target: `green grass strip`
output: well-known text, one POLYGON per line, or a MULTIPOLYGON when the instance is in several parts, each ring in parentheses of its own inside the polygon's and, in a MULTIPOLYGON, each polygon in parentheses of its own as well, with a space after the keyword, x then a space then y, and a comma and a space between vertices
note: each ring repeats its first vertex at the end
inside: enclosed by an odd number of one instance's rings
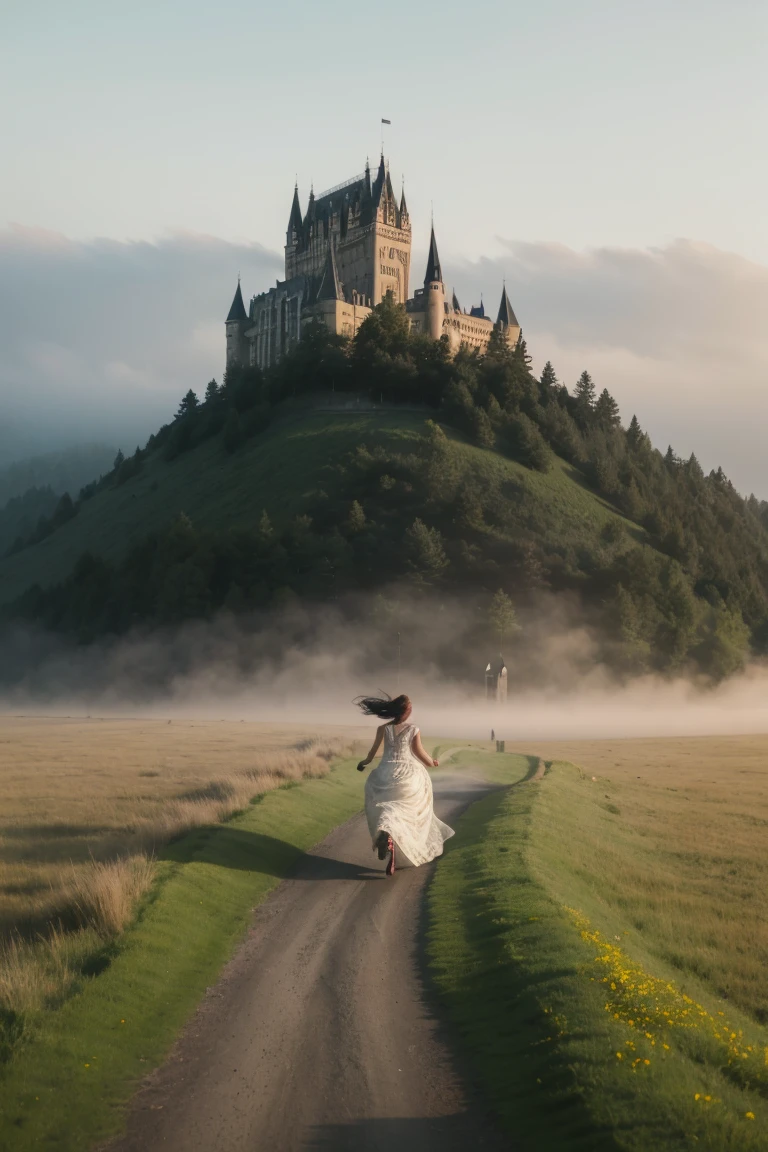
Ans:
MULTIPOLYGON (((729 1067, 708 1062, 706 1050, 690 1050, 688 1030, 674 1033, 667 1050, 645 1039, 645 1032, 606 1011, 605 964, 597 955, 609 950, 584 937, 561 900, 569 885, 567 845, 559 854, 556 898, 551 894, 553 821, 557 822, 558 804, 573 803, 567 784, 577 770, 558 764, 540 781, 497 792, 473 805, 461 819, 429 889, 428 955, 435 984, 490 1101, 515 1142, 542 1152, 650 1152, 676 1152, 695 1148, 712 1152, 767 1152, 766 1102, 759 1083, 737 1083, 729 1067), (545 834, 537 809, 546 803, 549 817, 545 834), (539 857, 548 852, 545 868, 539 857)), ((592 884, 599 890, 600 876, 596 871, 592 884)))
POLYGON ((97 976, 84 980, 81 991, 57 1009, 41 1013, 0 1078, 0 1149, 4 1152, 49 1149, 59 1152, 81 1152, 122 1129, 125 1105, 141 1079, 166 1056, 176 1036, 243 936, 253 910, 294 866, 301 854, 361 809, 361 780, 350 761, 335 767, 326 777, 269 792, 228 823, 199 829, 170 846, 159 865, 159 878, 133 926, 124 934, 108 967, 97 976))

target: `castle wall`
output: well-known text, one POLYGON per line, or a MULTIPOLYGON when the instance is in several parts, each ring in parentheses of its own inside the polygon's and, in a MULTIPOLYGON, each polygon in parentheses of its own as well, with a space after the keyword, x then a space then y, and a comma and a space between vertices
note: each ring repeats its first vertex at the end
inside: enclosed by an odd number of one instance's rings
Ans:
POLYGON ((366 306, 339 301, 327 300, 314 305, 311 310, 311 315, 325 325, 330 332, 350 338, 354 337, 364 320, 371 313, 372 309, 366 306))

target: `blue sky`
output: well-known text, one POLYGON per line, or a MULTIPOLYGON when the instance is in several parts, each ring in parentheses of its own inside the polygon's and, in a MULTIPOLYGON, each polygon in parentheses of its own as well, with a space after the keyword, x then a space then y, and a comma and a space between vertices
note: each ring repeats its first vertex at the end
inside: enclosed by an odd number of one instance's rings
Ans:
POLYGON ((366 152, 377 158, 380 117, 393 120, 387 147, 396 180, 403 173, 416 226, 427 227, 431 200, 445 249, 471 257, 490 253, 499 237, 531 241, 556 240, 578 248, 595 245, 646 246, 688 236, 768 262, 764 133, 768 103, 765 58, 768 6, 748 0, 644 1, 567 0, 384 3, 318 2, 120 2, 81 0, 27 3, 5 1, 0 40, 0 103, 3 137, 14 160, 0 190, 0 219, 53 228, 74 237, 152 238, 179 229, 280 245, 296 172, 304 195, 313 179, 317 190, 362 170, 366 152))
POLYGON ((367 154, 377 162, 382 116, 392 120, 385 143, 396 185, 403 173, 414 229, 414 286, 424 260, 432 205, 445 276, 466 305, 483 291, 493 308, 506 278, 538 371, 548 357, 571 387, 584 366, 616 395, 626 420, 635 410, 659 447, 698 453, 706 469, 722 464, 740 488, 768 498, 768 469, 762 431, 768 424, 768 165, 764 141, 768 110, 768 4, 751 0, 629 0, 444 1, 318 2, 92 0, 6 0, 0 6, 0 345, 0 461, 56 437, 96 436, 131 447, 174 411, 181 393, 222 373, 224 320, 240 270, 246 295, 262 290, 279 274, 294 177, 305 197, 361 171, 367 154))

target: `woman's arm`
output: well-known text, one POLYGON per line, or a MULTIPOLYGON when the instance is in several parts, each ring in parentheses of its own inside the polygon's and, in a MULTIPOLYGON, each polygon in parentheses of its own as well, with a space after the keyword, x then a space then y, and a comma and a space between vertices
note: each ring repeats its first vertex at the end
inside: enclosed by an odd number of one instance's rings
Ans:
POLYGON ((439 760, 430 758, 426 752, 422 744, 419 731, 417 732, 412 741, 411 747, 414 754, 427 768, 439 766, 439 760))
POLYGON ((363 771, 368 764, 373 760, 382 742, 384 734, 384 725, 377 727, 376 737, 373 744, 366 758, 358 763, 357 768, 358 771, 363 771))

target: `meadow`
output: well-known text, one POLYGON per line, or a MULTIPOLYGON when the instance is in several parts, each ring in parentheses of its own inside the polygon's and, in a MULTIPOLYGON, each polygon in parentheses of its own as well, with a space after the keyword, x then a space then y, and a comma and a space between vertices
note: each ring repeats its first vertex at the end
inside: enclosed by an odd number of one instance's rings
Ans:
POLYGON ((137 903, 151 887, 156 873, 156 855, 171 841, 194 828, 219 823, 246 807, 253 798, 295 781, 325 776, 331 759, 349 748, 355 732, 335 729, 319 735, 317 728, 252 723, 123 718, 3 717, 0 732, 0 1009, 15 1013, 38 1009, 63 997, 87 964, 131 922, 137 903))
MULTIPOLYGON (((768 1149, 768 1004, 764 974, 768 960, 768 917, 765 906, 765 830, 768 825, 768 737, 539 743, 528 747, 548 764, 543 779, 492 796, 472 807, 449 846, 430 892, 429 952, 437 988, 505 1124, 540 1149, 708 1150, 718 1152, 768 1149)), ((499 757, 461 751, 455 762, 502 776, 499 757)))

